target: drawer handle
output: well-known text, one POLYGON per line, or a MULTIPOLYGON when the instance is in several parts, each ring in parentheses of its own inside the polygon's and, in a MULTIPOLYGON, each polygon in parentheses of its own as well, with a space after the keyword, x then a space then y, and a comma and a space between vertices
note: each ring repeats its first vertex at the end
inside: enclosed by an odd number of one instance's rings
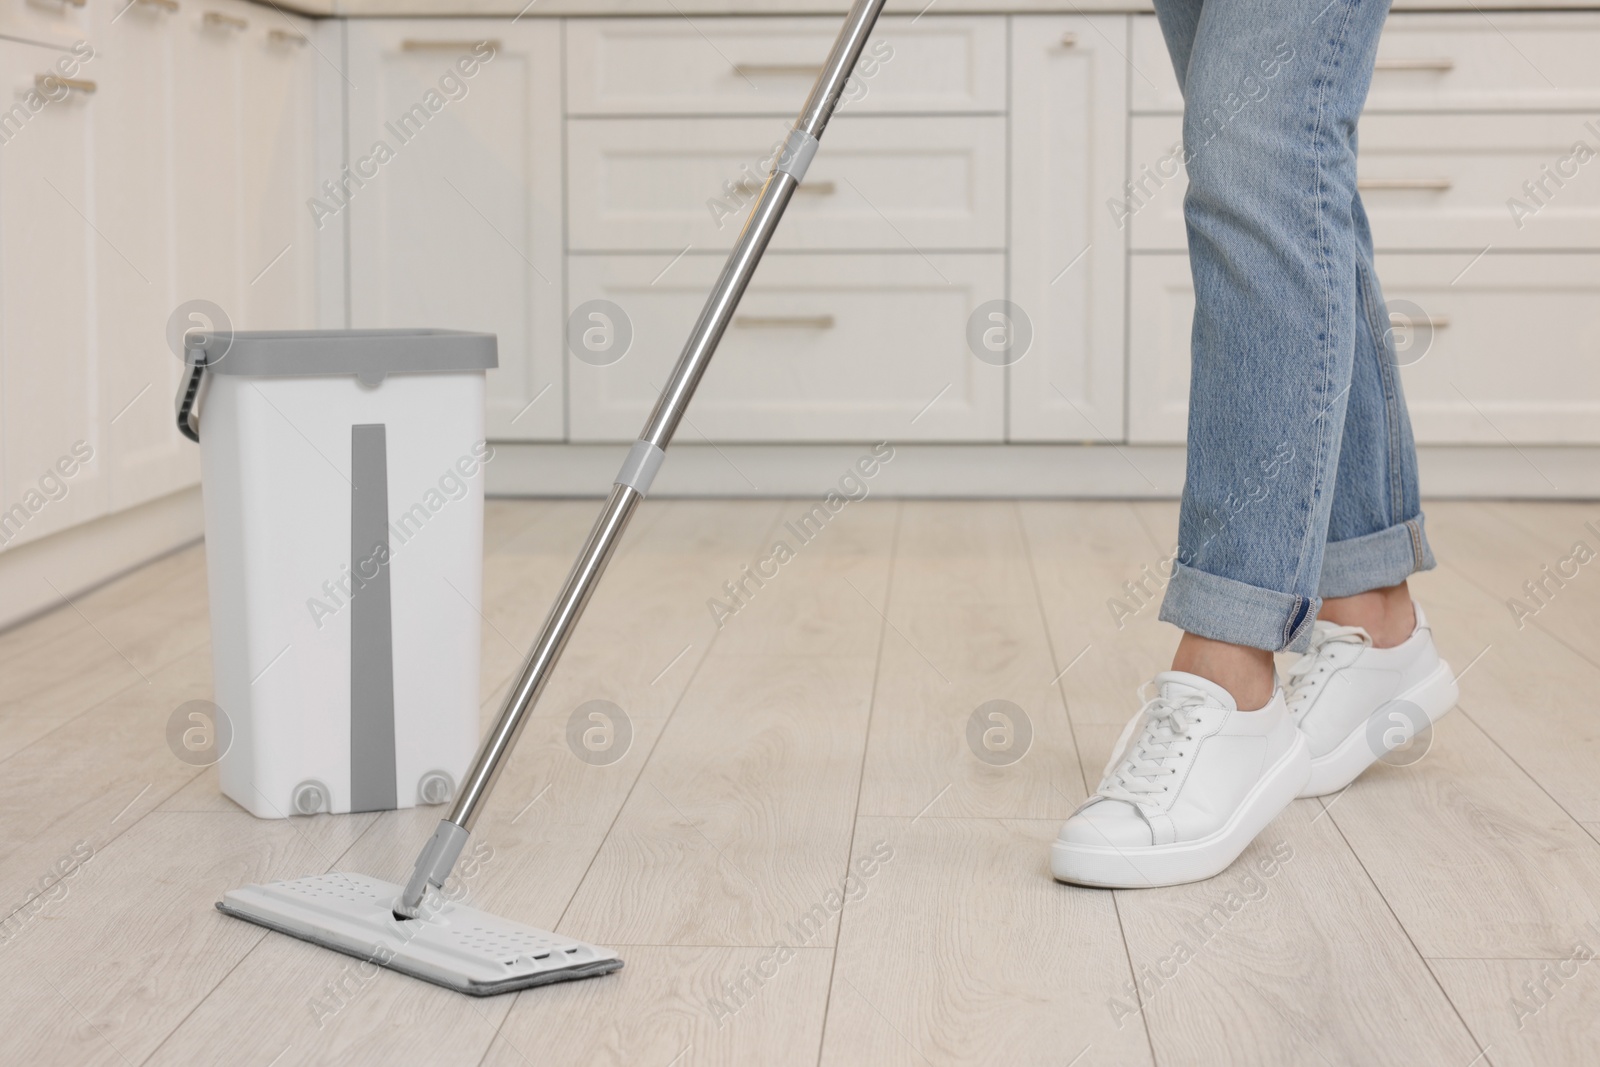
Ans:
POLYGON ((214 28, 222 28, 242 31, 248 28, 248 22, 244 19, 214 11, 208 11, 203 14, 202 22, 204 26, 214 28))
POLYGON ((175 12, 179 10, 179 5, 178 0, 134 0, 136 2, 161 8, 167 12, 175 12))
POLYGON ((36 88, 48 95, 52 93, 55 87, 62 87, 69 90, 89 94, 95 93, 97 89, 97 83, 91 80, 62 77, 54 74, 40 74, 35 76, 34 80, 36 88))
POLYGON ((1064 48, 1070 48, 1075 47, 1078 43, 1078 34, 1074 31, 1067 31, 1062 34, 1060 41, 1060 46, 1064 48))
POLYGON ((836 191, 836 183, 832 181, 818 181, 809 183, 803 183, 796 188, 796 193, 805 193, 822 196, 834 195, 836 191))
POLYGON ((1358 179, 1358 189, 1367 190, 1399 190, 1444 191, 1450 189, 1454 183, 1448 178, 1387 178, 1375 177, 1358 179))
POLYGON ((484 40, 453 40, 409 39, 401 41, 401 50, 406 52, 438 50, 473 51, 480 45, 487 44, 494 52, 501 51, 501 40, 492 38, 484 40))
POLYGON ((279 29, 273 29, 268 31, 267 37, 270 42, 276 44, 288 44, 297 47, 302 47, 309 43, 304 35, 295 32, 279 29))
POLYGON ((734 326, 744 328, 787 328, 810 329, 832 329, 836 323, 833 315, 829 314, 811 316, 776 316, 742 315, 734 317, 734 326))
POLYGON ((1453 70, 1455 65, 1453 59, 1445 57, 1436 58, 1378 58, 1375 63, 1375 69, 1382 71, 1421 71, 1446 72, 1453 70))
POLYGON ((821 64, 765 63, 736 63, 733 68, 736 75, 743 76, 755 74, 779 74, 816 76, 820 74, 823 68, 821 64))
POLYGON ((1431 316, 1420 318, 1413 318, 1400 313, 1390 313, 1390 322, 1392 327, 1428 327, 1434 329, 1443 329, 1449 327, 1451 321, 1448 316, 1431 316))

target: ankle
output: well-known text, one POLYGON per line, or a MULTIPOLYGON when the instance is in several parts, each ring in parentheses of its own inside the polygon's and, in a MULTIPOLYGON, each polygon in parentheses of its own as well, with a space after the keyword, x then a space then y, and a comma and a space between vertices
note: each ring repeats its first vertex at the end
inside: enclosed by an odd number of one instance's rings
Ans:
POLYGON ((1415 611, 1407 583, 1403 582, 1397 585, 1369 591, 1347 597, 1325 599, 1318 617, 1341 626, 1360 626, 1370 634, 1375 648, 1395 647, 1409 639, 1416 627, 1415 611))
POLYGON ((1276 684, 1273 655, 1269 651, 1217 641, 1186 632, 1181 639, 1171 669, 1197 675, 1226 689, 1240 710, 1252 711, 1264 708, 1272 699, 1276 684))

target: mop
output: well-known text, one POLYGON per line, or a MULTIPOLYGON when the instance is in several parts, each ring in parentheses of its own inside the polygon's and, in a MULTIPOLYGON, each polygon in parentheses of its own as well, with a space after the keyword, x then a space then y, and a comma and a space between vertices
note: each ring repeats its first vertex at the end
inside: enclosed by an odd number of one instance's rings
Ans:
POLYGON ((630 519, 663 462, 666 449, 791 198, 800 183, 886 0, 854 0, 837 40, 638 440, 634 443, 491 731, 485 736, 450 811, 424 847, 405 887, 358 874, 330 873, 232 890, 216 906, 223 912, 300 939, 472 995, 490 995, 549 983, 601 975, 620 969, 624 962, 612 951, 504 919, 448 899, 441 893, 488 797, 630 519))

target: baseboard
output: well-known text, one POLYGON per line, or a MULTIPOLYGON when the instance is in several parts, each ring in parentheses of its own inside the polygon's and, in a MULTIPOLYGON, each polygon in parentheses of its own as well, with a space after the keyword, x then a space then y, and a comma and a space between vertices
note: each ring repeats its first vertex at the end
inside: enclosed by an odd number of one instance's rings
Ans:
POLYGON ((200 538, 204 532, 200 488, 193 486, 137 506, 75 526, 0 553, 0 630, 62 605, 61 595, 72 598, 166 553, 200 538))
MULTIPOLYGON (((873 496, 932 498, 1172 499, 1181 492, 1185 450, 1176 446, 1047 445, 920 445, 896 445, 890 461, 866 464, 876 472, 863 482, 873 496)), ((0 630, 62 604, 52 585, 71 598, 204 535, 200 488, 195 486, 0 553, 0 630)), ((873 444, 779 445, 723 445, 675 444, 651 492, 654 497, 802 497, 823 495, 873 455, 873 444)), ((1418 450, 1424 494, 1429 498, 1600 499, 1600 446, 1427 446, 1418 450)), ((607 492, 628 448, 624 445, 496 443, 494 460, 486 468, 488 493, 502 497, 598 497, 607 492)))
MULTIPOLYGON (((1184 478, 1184 449, 1180 446, 917 444, 894 446, 894 457, 867 483, 874 496, 968 498, 1177 498, 1184 478)), ((800 444, 794 445, 686 443, 674 446, 651 491, 654 497, 754 497, 822 495, 872 451, 872 444, 800 444)), ((1600 499, 1600 446, 1428 446, 1419 450, 1422 488, 1428 498, 1600 499)), ((627 450, 627 445, 499 442, 494 461, 486 467, 488 492, 493 496, 598 497, 607 492, 627 450)))

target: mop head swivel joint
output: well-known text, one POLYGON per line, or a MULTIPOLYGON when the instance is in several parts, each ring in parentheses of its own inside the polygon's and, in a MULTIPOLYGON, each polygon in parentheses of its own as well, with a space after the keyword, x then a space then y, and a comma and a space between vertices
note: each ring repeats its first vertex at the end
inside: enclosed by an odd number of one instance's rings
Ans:
POLYGON ((469 831, 447 819, 442 820, 418 858, 411 876, 394 910, 396 919, 415 918, 429 888, 440 889, 448 879, 469 836, 469 831))
POLYGON ((403 889, 399 885, 356 874, 330 873, 232 890, 215 906, 225 913, 357 958, 471 995, 486 996, 540 985, 607 974, 622 967, 624 962, 612 951, 523 925, 432 894, 412 919, 395 913, 403 889))

